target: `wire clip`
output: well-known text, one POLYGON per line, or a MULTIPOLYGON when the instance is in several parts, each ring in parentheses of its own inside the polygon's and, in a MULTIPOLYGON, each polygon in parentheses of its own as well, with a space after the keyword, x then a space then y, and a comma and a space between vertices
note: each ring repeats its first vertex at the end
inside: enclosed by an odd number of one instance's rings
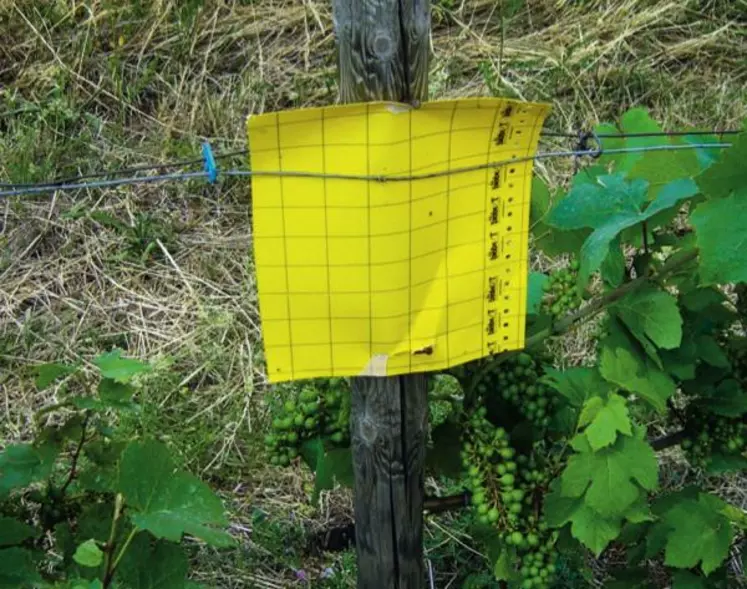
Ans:
POLYGON ((208 180, 210 184, 214 184, 217 180, 219 171, 217 167, 215 158, 211 147, 209 143, 206 142, 202 144, 202 152, 204 164, 204 170, 207 175, 208 180))
POLYGON ((576 151, 588 152, 590 158, 597 159, 602 155, 603 151, 602 141, 598 135, 593 131, 586 131, 588 132, 579 131, 578 138, 578 143, 576 147, 576 151), (589 145, 589 140, 593 140, 596 144, 596 149, 592 149, 589 145))

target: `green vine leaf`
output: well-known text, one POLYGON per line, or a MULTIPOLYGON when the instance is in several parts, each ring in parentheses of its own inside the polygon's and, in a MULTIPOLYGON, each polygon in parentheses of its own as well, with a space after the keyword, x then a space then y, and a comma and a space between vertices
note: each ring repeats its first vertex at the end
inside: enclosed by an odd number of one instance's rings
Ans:
POLYGON ((683 499, 677 503, 664 514, 664 522, 670 529, 665 548, 665 564, 678 568, 694 568, 700 563, 703 572, 707 575, 716 570, 727 557, 733 537, 733 530, 730 521, 722 512, 727 504, 712 495, 701 493, 697 499, 683 499))
POLYGON ((595 452, 585 437, 578 437, 571 443, 577 453, 571 456, 561 478, 561 491, 563 496, 571 498, 584 498, 584 504, 603 517, 620 517, 629 511, 641 495, 641 488, 650 491, 656 489, 658 478, 658 464, 653 450, 650 445, 639 437, 619 436, 613 445, 595 452))
POLYGON ((311 502, 316 503, 322 490, 333 489, 336 483, 349 487, 353 486, 353 468, 351 452, 349 448, 337 448, 329 450, 325 446, 322 438, 314 438, 303 443, 301 450, 301 455, 309 467, 315 474, 315 486, 311 502))
POLYGON ((74 561, 84 567, 93 568, 100 566, 103 561, 103 557, 104 555, 94 539, 89 539, 78 546, 73 556, 74 561))
POLYGON ((117 579, 123 581, 128 589, 185 589, 187 585, 186 577, 188 570, 188 560, 183 550, 180 546, 161 541, 153 543, 146 533, 139 533, 126 551, 118 568, 116 575, 117 579))
POLYGON ((742 188, 730 196, 701 203, 691 215, 691 221, 695 228, 699 253, 701 282, 706 285, 723 283, 747 281, 747 257, 744 252, 747 247, 747 183, 742 188))
POLYGON ((28 539, 36 536, 37 532, 35 528, 14 518, 6 517, 0 517, 0 548, 17 545, 28 539))
POLYGON ((544 503, 544 513, 548 525, 554 528, 559 528, 570 522, 571 526, 571 535, 582 543, 597 556, 620 534, 622 527, 622 517, 605 518, 584 503, 582 499, 563 497, 560 486, 560 481, 556 479, 551 486, 551 491, 546 495, 544 503))
POLYGON ((731 364, 726 354, 715 338, 710 335, 701 334, 696 337, 695 341, 698 357, 712 366, 726 369, 731 368, 731 364))
POLYGON ((129 444, 123 454, 119 468, 118 488, 125 498, 132 522, 139 528, 151 532, 154 536, 179 543, 183 534, 190 534, 210 544, 221 547, 233 545, 233 540, 228 534, 215 527, 227 525, 222 503, 207 485, 189 473, 177 471, 167 448, 161 443, 154 441, 134 441, 129 444))
POLYGON ((528 279, 528 285, 527 287, 528 295, 527 307, 526 312, 530 315, 535 315, 539 313, 544 292, 543 288, 549 279, 547 275, 539 272, 530 272, 528 279))
POLYGON ((133 377, 139 374, 150 371, 151 367, 147 364, 134 359, 121 357, 122 352, 119 348, 95 358, 94 363, 99 369, 103 377, 107 379, 111 379, 116 382, 125 384, 131 381, 133 377))
POLYGON ((595 183, 583 183, 572 189, 567 198, 561 201, 549 214, 549 223, 561 229, 577 229, 587 227, 594 229, 593 233, 585 240, 580 251, 579 287, 585 287, 591 274, 601 268, 617 238, 623 231, 652 218, 658 219, 663 213, 672 209, 682 201, 697 194, 698 188, 690 178, 676 180, 664 186, 657 197, 644 211, 643 206, 647 202, 648 184, 642 180, 628 181, 622 174, 598 176, 595 183))
POLYGON ((721 475, 734 472, 739 472, 747 469, 747 458, 739 454, 726 454, 718 452, 712 454, 708 462, 706 470, 709 475, 721 475))
POLYGON ((42 581, 35 564, 36 553, 22 548, 14 547, 0 550, 0 589, 15 589, 38 586, 42 581))
POLYGON ((77 371, 77 367, 59 363, 48 363, 34 367, 37 374, 35 381, 36 388, 40 391, 44 390, 60 377, 72 374, 77 371))
POLYGON ((600 372, 606 380, 624 389, 637 394, 650 403, 660 414, 665 412, 667 399, 674 394, 676 386, 671 377, 657 366, 654 361, 638 352, 634 343, 618 328, 611 323, 611 334, 601 342, 600 372))
POLYGON ((625 324, 632 334, 648 351, 649 347, 668 349, 678 348, 682 340, 682 327, 683 321, 679 311, 676 298, 664 291, 651 288, 645 288, 628 294, 614 305, 614 309, 620 320, 625 324))
POLYGON ((696 180, 701 190, 707 197, 716 199, 728 197, 733 191, 737 191, 747 186, 747 170, 744 164, 747 159, 747 132, 738 135, 731 140, 732 146, 724 151, 719 160, 699 175, 696 180))
POLYGON ((747 395, 739 382, 734 379, 727 379, 722 381, 705 395, 706 403, 706 408, 709 412, 727 417, 739 417, 747 413, 747 395))
POLYGON ((562 230, 603 227, 610 224, 610 220, 616 220, 622 217, 640 213, 641 206, 646 202, 648 186, 646 182, 639 180, 629 183, 622 174, 597 176, 595 183, 585 183, 574 186, 566 197, 553 208, 548 217, 549 224, 562 230))
MULTIPOLYGON (((682 151, 636 152, 622 154, 614 154, 602 157, 602 162, 609 161, 614 162, 616 172, 624 172, 628 178, 640 178, 645 180, 651 185, 652 193, 656 194, 660 187, 674 180, 690 177, 698 167, 697 155, 691 149, 682 151)), ((627 134, 656 133, 661 131, 660 125, 651 118, 647 110, 643 108, 632 108, 621 117, 619 128, 613 125, 600 126, 600 133, 623 133, 627 134)), ((604 138, 603 143, 605 148, 631 148, 661 145, 663 141, 673 142, 673 140, 659 136, 631 136, 623 138, 604 138)))
MULTIPOLYGON (((530 217, 530 227, 533 238, 533 246, 549 256, 556 256, 566 253, 577 253, 588 235, 589 231, 585 229, 574 231, 556 231, 547 224, 547 216, 552 207, 552 199, 549 190, 542 180, 535 176, 532 185, 532 197, 530 217)), ((572 181, 574 185, 584 180, 584 175, 576 175, 572 181)), ((603 168, 594 169, 593 174, 606 173, 603 168)), ((563 197, 555 197, 558 202, 563 197)))
POLYGON ((579 426, 586 426, 584 433, 591 447, 595 452, 614 443, 617 438, 618 432, 628 436, 632 435, 631 423, 627 408, 626 400, 618 394, 613 394, 604 399, 600 397, 593 397, 587 400, 580 414, 579 426))
POLYGON ((57 448, 50 445, 45 445, 38 448, 31 444, 19 444, 6 447, 4 451, 0 452, 0 498, 7 496, 12 489, 26 486, 33 482, 45 478, 51 471, 58 452, 57 448))
POLYGON ((598 369, 589 367, 573 367, 562 371, 546 366, 544 376, 540 379, 542 383, 546 384, 562 395, 573 407, 581 408, 588 399, 594 394, 603 395, 612 389, 611 385, 603 378, 598 369))
POLYGON ((689 571, 681 570, 679 571, 675 571, 673 578, 672 589, 707 589, 707 584, 706 579, 689 571))

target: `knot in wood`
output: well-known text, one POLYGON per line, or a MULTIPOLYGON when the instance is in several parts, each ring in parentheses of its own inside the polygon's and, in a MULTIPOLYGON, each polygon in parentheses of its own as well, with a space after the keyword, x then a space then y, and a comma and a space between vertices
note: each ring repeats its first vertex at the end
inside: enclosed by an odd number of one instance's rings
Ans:
POLYGON ((381 61, 391 61, 395 53, 395 45, 391 36, 388 31, 376 31, 371 42, 371 51, 375 57, 381 61))
POLYGON ((378 429, 374 421, 370 417, 366 416, 361 421, 359 430, 362 441, 368 446, 373 446, 377 438, 377 431, 378 429))

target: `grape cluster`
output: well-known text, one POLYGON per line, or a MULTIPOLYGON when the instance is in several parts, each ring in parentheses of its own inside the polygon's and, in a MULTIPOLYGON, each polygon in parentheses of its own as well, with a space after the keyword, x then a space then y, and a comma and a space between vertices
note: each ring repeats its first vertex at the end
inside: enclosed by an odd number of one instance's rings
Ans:
POLYGON ((524 417, 538 427, 547 427, 550 422, 556 399, 554 391, 538 380, 543 373, 540 361, 525 353, 522 353, 512 359, 494 363, 486 373, 477 388, 478 392, 483 395, 487 395, 493 392, 499 394, 508 402, 515 406, 524 417))
POLYGON ((581 303, 581 297, 576 286, 579 267, 579 262, 573 259, 568 268, 557 270, 550 273, 548 281, 544 284, 543 289, 545 293, 542 303, 542 308, 544 313, 551 315, 553 319, 557 319, 578 308, 581 303))
POLYGON ((287 399, 276 408, 272 422, 273 432, 265 436, 265 444, 271 455, 270 461, 273 465, 286 466, 297 457, 303 442, 311 438, 323 436, 334 444, 345 445, 349 440, 350 395, 342 379, 331 379, 325 383, 316 385, 306 385, 297 394, 287 399))
POLYGON ((729 418, 712 414, 705 411, 700 407, 694 407, 687 412, 685 430, 688 436, 681 445, 689 462, 694 466, 705 469, 711 456, 715 452, 726 454, 737 454, 747 452, 747 426, 740 419, 729 418))
POLYGON ((461 456, 466 475, 467 486, 471 492, 471 503, 480 524, 494 526, 505 543, 514 548, 519 556, 519 572, 522 578, 520 588, 525 589, 548 589, 554 580, 556 554, 554 546, 557 535, 549 530, 547 525, 538 514, 540 510, 536 497, 541 497, 549 477, 536 463, 533 456, 518 455, 511 446, 508 434, 503 428, 496 427, 487 419, 485 407, 480 407, 469 419, 461 456))

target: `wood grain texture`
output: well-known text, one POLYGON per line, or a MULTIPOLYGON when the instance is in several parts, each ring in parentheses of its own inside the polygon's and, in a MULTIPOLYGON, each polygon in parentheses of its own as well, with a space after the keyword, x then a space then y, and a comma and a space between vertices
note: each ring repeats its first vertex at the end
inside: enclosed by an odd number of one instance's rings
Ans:
POLYGON ((393 377, 359 377, 354 379, 351 416, 351 441, 355 476, 354 505, 359 589, 421 589, 425 583, 422 549, 425 445, 427 429, 427 383, 424 374, 393 377))
MULTIPOLYGON (((417 374, 394 377, 359 377, 354 379, 351 413, 351 440, 355 473, 354 506, 359 589, 422 589, 425 585, 422 542, 423 530, 424 469, 427 418, 426 375, 417 374)), ((416 104, 427 100, 430 21, 430 0, 332 0, 338 52, 340 101, 344 103, 386 100, 416 104)))
POLYGON ((337 41, 340 97, 342 102, 355 102, 385 100, 412 103, 426 101, 429 57, 430 10, 429 0, 334 0, 334 21, 337 41))

